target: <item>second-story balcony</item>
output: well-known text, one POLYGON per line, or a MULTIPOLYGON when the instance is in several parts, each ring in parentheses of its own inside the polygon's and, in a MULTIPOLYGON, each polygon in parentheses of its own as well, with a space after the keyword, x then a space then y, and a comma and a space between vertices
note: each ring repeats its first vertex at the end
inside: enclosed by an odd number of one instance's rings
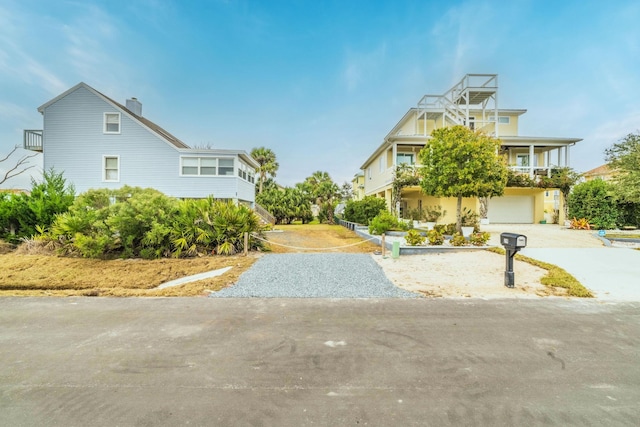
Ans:
POLYGON ((526 175, 532 178, 540 176, 545 176, 550 177, 552 169, 558 168, 558 166, 509 166, 509 169, 515 173, 515 174, 526 175))
POLYGON ((43 130, 23 130, 23 148, 29 150, 33 151, 42 152, 43 150, 43 130))

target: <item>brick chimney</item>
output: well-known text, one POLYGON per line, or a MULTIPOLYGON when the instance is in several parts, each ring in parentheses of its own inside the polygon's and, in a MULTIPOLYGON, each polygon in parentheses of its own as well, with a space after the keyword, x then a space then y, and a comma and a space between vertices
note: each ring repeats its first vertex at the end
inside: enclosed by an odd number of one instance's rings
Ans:
POLYGON ((126 108, 136 115, 138 116, 142 116, 142 104, 134 97, 130 98, 132 99, 127 99, 126 102, 126 108))

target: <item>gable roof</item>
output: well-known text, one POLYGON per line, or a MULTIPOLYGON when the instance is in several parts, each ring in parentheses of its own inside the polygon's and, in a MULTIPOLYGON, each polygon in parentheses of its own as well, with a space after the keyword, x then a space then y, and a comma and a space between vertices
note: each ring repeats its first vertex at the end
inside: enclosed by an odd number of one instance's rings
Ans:
POLYGON ((188 145, 155 123, 141 116, 135 114, 124 106, 105 95, 83 82, 78 83, 78 84, 39 107, 38 108, 38 112, 43 113, 44 109, 55 103, 81 87, 86 89, 121 111, 135 121, 136 121, 154 133, 163 140, 177 148, 182 149, 186 149, 190 148, 188 145))
POLYGON ((586 178, 593 178, 600 177, 602 178, 609 177, 614 174, 614 171, 610 169, 609 165, 608 164, 604 164, 588 171, 584 172, 583 175, 586 178))

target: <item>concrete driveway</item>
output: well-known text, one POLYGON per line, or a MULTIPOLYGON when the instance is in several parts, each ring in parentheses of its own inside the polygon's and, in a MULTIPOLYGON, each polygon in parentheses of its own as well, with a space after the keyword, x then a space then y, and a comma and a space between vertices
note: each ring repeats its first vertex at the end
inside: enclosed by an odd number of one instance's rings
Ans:
POLYGON ((2 298, 0 302, 0 424, 6 426, 390 426, 530 425, 635 426, 640 422, 639 304, 555 299, 515 300, 286 299, 134 298, 2 298))
POLYGON ((527 248, 521 251, 523 255, 559 266, 571 274, 585 286, 592 291, 599 300, 623 300, 640 301, 640 251, 626 248, 606 247, 599 248, 527 248))
POLYGON ((605 246, 603 240, 596 236, 596 232, 584 230, 572 230, 556 225, 502 224, 483 226, 483 230, 492 233, 491 243, 499 245, 499 233, 510 232, 527 235, 527 247, 521 251, 523 255, 561 267, 571 274, 590 290, 601 300, 619 300, 640 301, 640 251, 628 248, 612 247, 605 246))

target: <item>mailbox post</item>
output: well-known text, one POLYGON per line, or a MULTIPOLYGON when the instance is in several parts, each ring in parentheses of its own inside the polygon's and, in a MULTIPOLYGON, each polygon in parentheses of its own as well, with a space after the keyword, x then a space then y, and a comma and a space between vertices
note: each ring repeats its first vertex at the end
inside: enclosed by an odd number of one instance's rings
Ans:
POLYGON ((527 236, 514 233, 502 233, 500 236, 501 244, 505 247, 506 255, 505 285, 505 287, 513 288, 515 284, 513 266, 513 258, 518 251, 526 246, 527 240, 527 236))

